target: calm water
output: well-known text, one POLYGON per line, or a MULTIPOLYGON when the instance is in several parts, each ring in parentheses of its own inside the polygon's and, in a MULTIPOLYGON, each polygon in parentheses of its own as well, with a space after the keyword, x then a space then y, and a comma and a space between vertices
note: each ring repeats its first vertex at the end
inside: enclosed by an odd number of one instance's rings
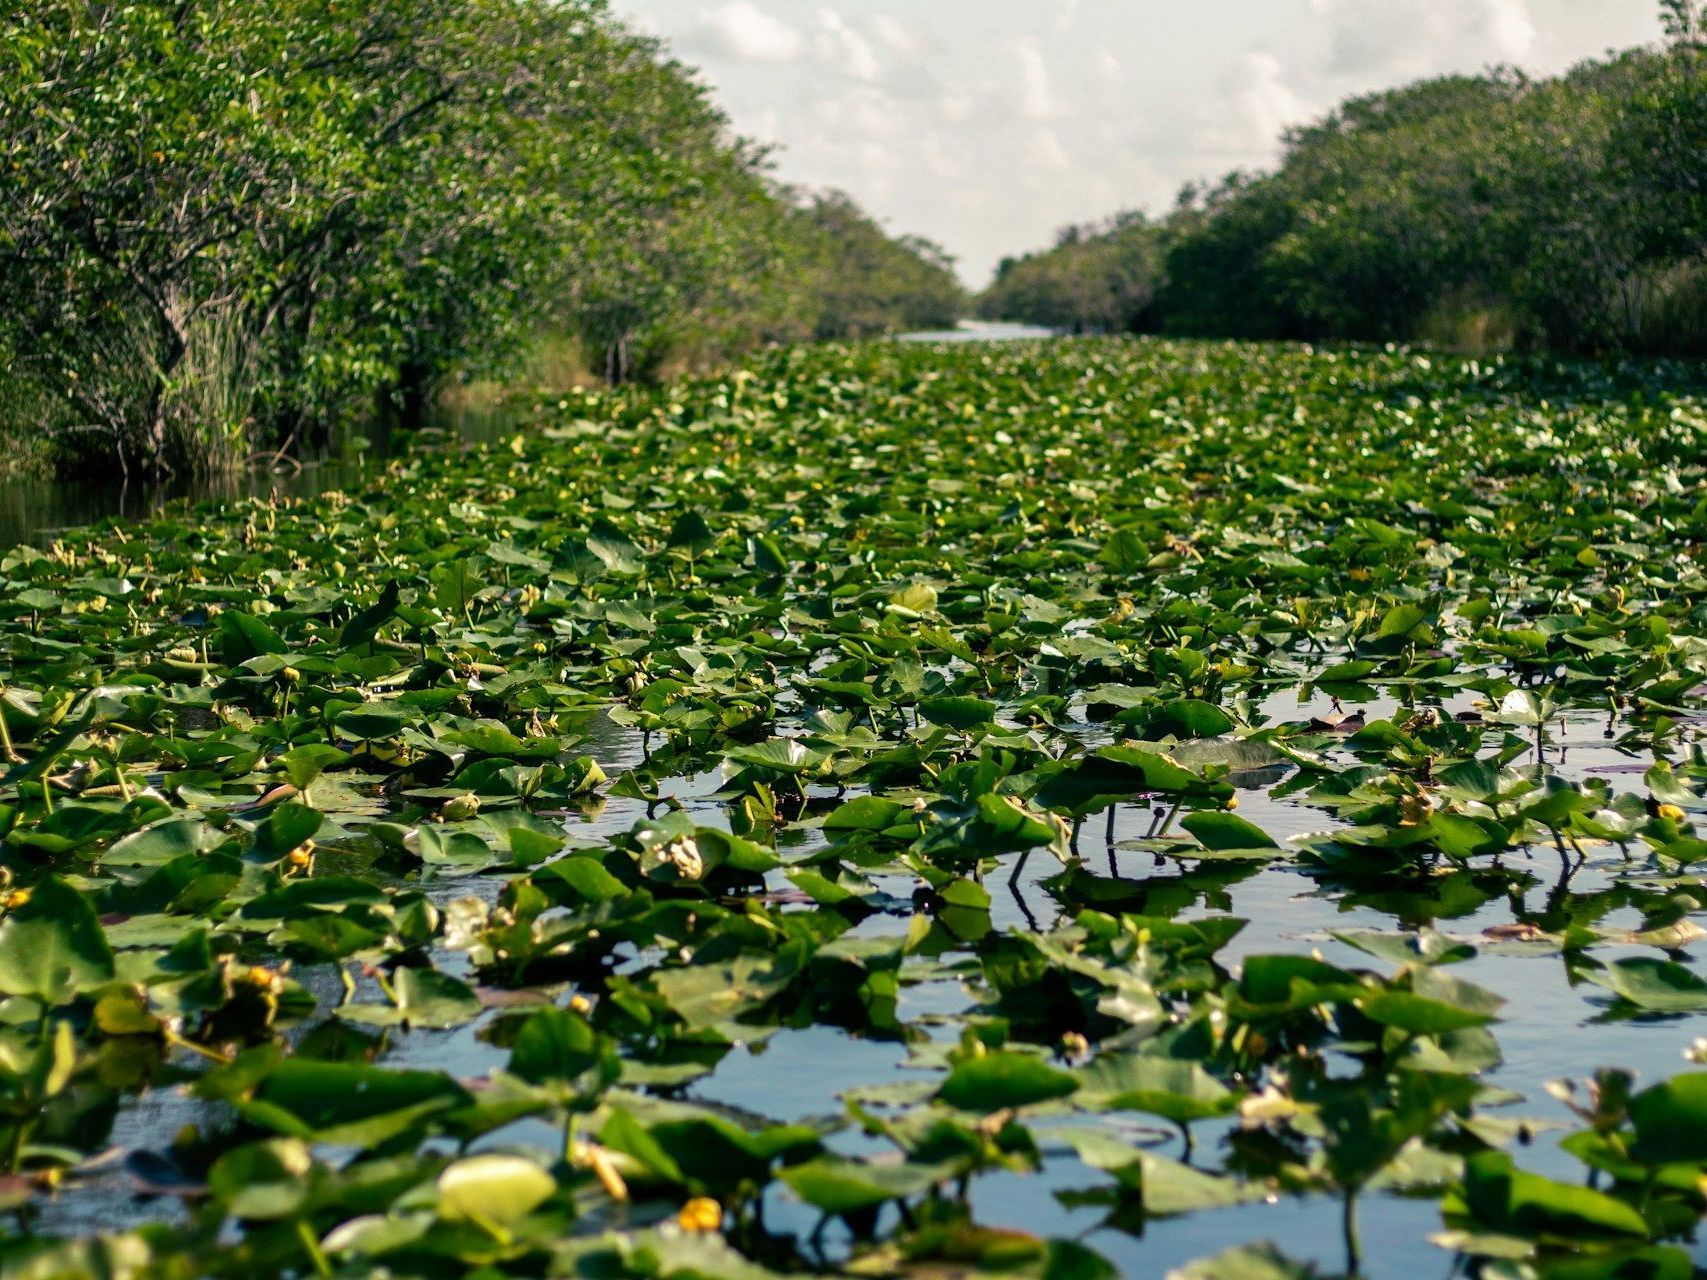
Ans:
MULTIPOLYGON (((1524 1096, 1512 1113, 1567 1125, 1571 1117, 1544 1090, 1554 1077, 1583 1077, 1608 1064, 1635 1068, 1647 1082, 1685 1070, 1683 1052, 1707 1027, 1701 1016, 1611 1020, 1600 989, 1572 985, 1561 957, 1489 945, 1483 930, 1511 921, 1514 903, 1499 895, 1479 904, 1472 895, 1455 918, 1436 920, 1435 928, 1483 948, 1459 973, 1508 999, 1495 1031, 1505 1060, 1490 1079, 1524 1096)), ((1340 891, 1285 865, 1190 872, 1119 845, 1146 834, 1150 810, 1131 804, 1117 810, 1113 845, 1105 847, 1101 818, 1086 828, 1081 845, 1087 869, 1117 880, 1132 898, 1184 904, 1182 918, 1229 912, 1252 922, 1225 955, 1319 950, 1327 960, 1355 967, 1383 966, 1331 937, 1335 931, 1413 926, 1414 905, 1340 891)), ((981 1220, 1086 1241, 1131 1276, 1155 1276, 1241 1241, 1267 1239, 1332 1273, 1342 1265, 1337 1204, 1329 1198, 1289 1199, 1150 1223, 1142 1237, 1107 1227, 1095 1208, 1074 1207, 1062 1194, 1107 1183, 1062 1149, 1040 1176, 995 1176, 976 1183, 975 1200, 981 1220)), ((526 416, 512 412, 464 417, 413 439, 349 441, 339 454, 289 475, 260 474, 193 489, 64 483, 0 484, 0 547, 51 537, 52 530, 108 517, 144 519, 174 499, 214 500, 273 491, 300 494, 360 484, 393 452, 452 441, 490 439, 526 416)), ((837 1113, 842 1091, 909 1077, 905 1048, 816 1027, 782 1031, 732 1054, 688 1092, 699 1101, 778 1122, 837 1113)), ((1453 1258, 1419 1246, 1441 1223, 1433 1201, 1372 1196, 1364 1209, 1365 1273, 1376 1280, 1450 1275, 1453 1258)), ((1607 740, 1602 717, 1572 714, 1550 727, 1546 761, 1570 778, 1606 777, 1619 789, 1640 787, 1644 763, 1607 740)), ((77 1194, 46 1205, 41 1228, 80 1234, 176 1215, 177 1205, 135 1197, 126 1178, 114 1169, 108 1196, 77 1194)), ((397 1038, 387 1066, 421 1065, 476 1078, 505 1058, 480 1038, 486 1020, 452 1032, 413 1032, 397 1038)), ((219 1124, 213 1106, 169 1089, 127 1100, 111 1139, 120 1148, 154 1146, 185 1123, 219 1124)), ((1284 766, 1242 775, 1241 813, 1279 839, 1333 826, 1333 816, 1276 790, 1291 772, 1284 766)), ((1006 868, 989 880, 997 926, 1049 928, 1058 912, 1044 882, 1061 868, 1048 856, 1035 856, 1011 889, 1006 868)), ((1567 877, 1550 849, 1534 851, 1529 908, 1603 890, 1618 877, 1617 853, 1604 852, 1567 877)), ((639 738, 599 716, 586 726, 583 746, 613 776, 641 759, 639 738)), ((719 771, 675 780, 665 786, 704 825, 727 826, 719 771)), ((969 997, 955 981, 904 988, 899 1016, 908 1021, 963 1010, 969 997)), ((612 798, 596 815, 568 820, 576 837, 596 839, 626 829, 645 813, 641 802, 612 798)), ((1582 1179, 1581 1165, 1557 1150, 1553 1132, 1544 1132, 1522 1160, 1532 1170, 1570 1181, 1582 1179)), ((1017 340, 1050 336, 1022 326, 970 325, 949 333, 908 335, 914 341, 1017 340)), ((442 902, 470 894, 493 900, 504 886, 496 877, 441 878, 427 887, 442 902)), ((767 1212, 774 1227, 810 1230, 817 1217, 779 1190, 767 1212)), ((527 1121, 491 1136, 489 1144, 558 1144, 557 1132, 527 1121)), ((1262 708, 1275 719, 1302 720, 1328 709, 1282 692, 1262 708)), ((341 991, 330 968, 298 974, 331 1008, 341 991)), ((872 936, 906 933, 909 918, 873 915, 858 930, 872 936)), ((834 1143, 849 1154, 869 1150, 869 1139, 845 1132, 834 1143)), ((1213 1153, 1219 1136, 1208 1124, 1199 1127, 1200 1150, 1213 1153)), ((1602 927, 1639 926, 1635 911, 1603 919, 1602 927)), ((1081 723, 1078 736, 1093 745, 1106 735, 1104 727, 1081 723)), ((1373 720, 1395 704, 1380 699, 1363 708, 1373 720)), ((1611 946, 1596 953, 1604 960, 1639 951, 1611 946)), ((460 957, 439 955, 438 967, 457 973, 460 957)), ((880 885, 906 900, 910 884, 880 885)), ((952 1037, 959 1028, 944 1021, 932 1033, 952 1037)))
MULTIPOLYGON (((1687 1069, 1681 1054, 1707 1026, 1698 1016, 1608 1020, 1604 992, 1571 984, 1560 956, 1491 947, 1482 930, 1512 920, 1512 902, 1497 896, 1434 924, 1440 932, 1481 946, 1481 954, 1454 972, 1495 991, 1509 1001, 1493 1029, 1505 1058, 1488 1079, 1524 1096, 1507 1114, 1533 1118, 1540 1135, 1521 1161, 1530 1170, 1578 1183, 1583 1168, 1554 1145, 1573 1120, 1546 1092, 1545 1082, 1614 1064, 1634 1068, 1649 1082, 1687 1069)), ((1049 1160, 1041 1174, 988 1176, 975 1183, 974 1202, 980 1221, 1085 1241, 1130 1276, 1156 1277, 1236 1243, 1266 1239, 1332 1275, 1343 1266, 1337 1201, 1288 1198, 1149 1223, 1141 1236, 1105 1225, 1103 1210, 1070 1204, 1070 1193, 1108 1183, 1048 1136, 1049 1120, 1033 1122, 1049 1160)), ((1287 865, 1183 871, 1180 864, 1118 846, 1146 834, 1152 815, 1145 805, 1119 806, 1112 845, 1106 845, 1102 818, 1086 825, 1081 844, 1086 870, 1118 880, 1126 893, 1156 905, 1185 903, 1180 919, 1228 913, 1251 921, 1223 957, 1317 950, 1329 961, 1360 969, 1389 967, 1332 938, 1339 931, 1404 927, 1410 913, 1402 903, 1335 890, 1287 865)), ((814 1027, 780 1031, 730 1053, 713 1073, 690 1085, 686 1097, 738 1116, 784 1122, 840 1113, 843 1091, 914 1077, 905 1047, 814 1027)), ((1371 1193, 1363 1206, 1364 1275, 1372 1280, 1451 1276, 1453 1257, 1421 1245, 1441 1224, 1435 1202, 1371 1193)), ((1550 727, 1545 758, 1567 778, 1609 777, 1616 788, 1639 785, 1642 762, 1604 738, 1604 717, 1573 713, 1550 727)), ((465 1028, 394 1035, 386 1066, 433 1069, 475 1079, 502 1065, 507 1055, 482 1039, 493 1012, 465 1028)), ((50 1232, 91 1232, 177 1215, 176 1204, 134 1197, 124 1174, 114 1169, 109 1199, 84 1192, 47 1205, 39 1227, 50 1232)), ((128 1100, 111 1139, 118 1147, 154 1146, 185 1123, 219 1128, 219 1107, 169 1090, 128 1100)), ((1300 799, 1272 794, 1293 770, 1286 765, 1239 775, 1242 813, 1278 839, 1332 827, 1337 820, 1300 799)), ((1045 882, 1062 869, 1053 857, 1032 856, 1016 885, 1008 885, 1011 857, 988 879, 997 927, 1050 929, 1059 915, 1045 882)), ((1551 849, 1534 851, 1529 907, 1605 890, 1622 864, 1606 850, 1565 878, 1551 849)), ((951 1040, 959 1025, 916 1020, 962 1012, 971 1001, 957 981, 939 981, 903 988, 899 1017, 951 1040)), ((640 738, 600 715, 583 725, 581 746, 613 775, 642 761, 640 738)), ((701 825, 728 827, 720 769, 662 784, 701 825)), ((565 821, 577 840, 607 838, 646 816, 643 802, 612 797, 595 813, 565 821)), ((556 1149, 562 1133, 544 1122, 524 1121, 482 1139, 479 1147, 556 1149)), ((468 895, 495 900, 506 882, 498 876, 440 877, 422 885, 441 904, 468 895)), ((818 1217, 777 1184, 766 1212, 773 1229, 811 1232, 818 1217)), ((1284 692, 1267 699, 1263 714, 1293 720, 1324 713, 1329 705, 1284 692)), ((296 973, 329 1011, 342 993, 333 969, 309 967, 296 973)), ((869 917, 854 933, 874 937, 905 934, 911 919, 898 912, 869 917)), ((847 1155, 877 1153, 882 1143, 845 1131, 830 1144, 847 1155)), ((461 955, 438 953, 433 958, 440 970, 471 978, 461 955)), ((1212 1160, 1223 1129, 1198 1125, 1199 1148, 1212 1160)), ((1108 737, 1105 726, 1079 722, 1074 733, 1092 746, 1108 737)), ((796 858, 824 839, 816 832, 801 835, 782 852, 796 858)), ((1363 708, 1371 719, 1391 714, 1398 703, 1378 698, 1363 708)), ((1641 924, 1634 911, 1601 920, 1602 928, 1641 924)), ((900 879, 878 885, 905 902, 912 885, 900 879)), ((1605 960, 1641 950, 1609 947, 1595 953, 1605 960)), ((1061 1125, 1096 1124, 1095 1118, 1062 1115, 1061 1125)), ((1158 1150, 1178 1158, 1178 1143, 1167 1139, 1158 1150)))
POLYGON ((172 501, 218 501, 249 497, 309 495, 359 484, 382 457, 368 450, 351 449, 348 453, 309 462, 298 471, 257 470, 216 478, 153 483, 125 482, 108 477, 97 480, 75 478, 0 478, 0 548, 51 541, 56 532, 113 518, 138 522, 158 516, 172 501))
POLYGON ((901 335, 898 340, 915 343, 1001 341, 1027 341, 1048 339, 1061 336, 1059 331, 1034 325, 1006 322, 963 321, 956 329, 918 332, 901 335))

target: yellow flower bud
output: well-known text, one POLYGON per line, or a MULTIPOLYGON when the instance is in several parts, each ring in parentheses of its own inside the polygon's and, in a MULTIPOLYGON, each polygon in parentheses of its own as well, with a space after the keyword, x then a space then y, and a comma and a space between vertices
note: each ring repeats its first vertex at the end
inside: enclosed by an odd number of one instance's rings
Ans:
POLYGON ((677 1223, 684 1231, 701 1233, 717 1231, 721 1228, 723 1216, 722 1206, 716 1201, 708 1197, 694 1197, 685 1204, 677 1217, 677 1223))
POLYGON ((1432 799, 1425 794, 1406 794, 1399 801, 1400 827, 1417 827, 1428 821, 1434 807, 1432 799))
POLYGON ((32 895, 29 889, 20 888, 11 890, 0 896, 0 908, 10 911, 23 907, 30 901, 32 895))
POLYGON ((1685 819, 1685 811, 1680 807, 1674 804, 1667 803, 1659 806, 1657 811, 1658 817, 1675 821, 1681 821, 1685 819))

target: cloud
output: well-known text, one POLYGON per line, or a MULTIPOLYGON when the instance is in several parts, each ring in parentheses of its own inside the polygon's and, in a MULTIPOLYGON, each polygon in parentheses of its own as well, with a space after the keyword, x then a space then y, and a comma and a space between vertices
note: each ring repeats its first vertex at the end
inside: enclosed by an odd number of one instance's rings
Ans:
POLYGON ((950 245, 975 281, 1003 255, 1047 242, 1057 226, 1136 206, 1165 211, 1182 183, 1274 163, 1283 129, 1318 117, 1340 99, 1420 78, 1510 61, 1541 72, 1658 35, 1652 0, 1218 0, 1214 5, 1162 4, 1157 0, 612 0, 616 11, 671 40, 687 62, 699 66, 741 133, 779 143, 778 174, 790 182, 847 189, 896 229, 928 234, 950 245))
MULTIPOLYGON (((1171 185, 1176 189, 1183 180, 1216 179, 1230 170, 1259 167, 1272 161, 1279 152, 1284 131, 1322 115, 1322 105, 1295 87, 1287 64, 1273 52, 1258 50, 1245 55, 1224 68, 1209 92, 1179 103, 1175 110, 1144 118, 1137 130, 1112 144, 1135 152, 1161 173, 1171 173, 1171 185)), ((1164 205, 1152 191, 1151 203, 1164 205)))
POLYGON ((1328 23, 1328 72, 1353 78, 1422 76, 1451 69, 1505 62, 1520 63, 1533 56, 1539 31, 1528 0, 1311 0, 1310 9, 1328 23))
POLYGON ((838 69, 843 75, 858 81, 870 82, 878 78, 881 67, 871 43, 835 11, 827 8, 820 10, 818 17, 819 35, 817 41, 818 55, 838 69))
POLYGON ((1034 43, 1023 40, 1015 42, 1014 51, 1019 63, 1018 104, 1021 115, 1031 121, 1047 121, 1055 117, 1056 111, 1051 79, 1047 65, 1042 53, 1034 43))
POLYGON ((1026 151, 1028 160, 1037 167, 1056 172, 1066 172, 1073 167, 1072 159, 1054 132, 1046 128, 1038 128, 1032 132, 1026 151))
POLYGON ((905 56, 916 56, 926 49, 926 42, 911 28, 895 17, 885 14, 878 14, 871 17, 870 26, 875 40, 887 51, 905 56))
POLYGON ((1254 52, 1245 57, 1242 68, 1247 82, 1237 95, 1238 110, 1252 140, 1259 142, 1279 138, 1285 130, 1310 118, 1316 112, 1286 82, 1283 66, 1278 58, 1267 52, 1254 52))
POLYGON ((1517 62, 1527 59, 1534 51, 1538 32, 1536 23, 1525 0, 1487 0, 1486 5, 1489 33, 1503 60, 1517 62))
POLYGON ((741 62, 787 62, 800 56, 806 50, 806 39, 797 29, 760 8, 750 0, 732 0, 718 8, 702 13, 692 43, 712 53, 741 62))

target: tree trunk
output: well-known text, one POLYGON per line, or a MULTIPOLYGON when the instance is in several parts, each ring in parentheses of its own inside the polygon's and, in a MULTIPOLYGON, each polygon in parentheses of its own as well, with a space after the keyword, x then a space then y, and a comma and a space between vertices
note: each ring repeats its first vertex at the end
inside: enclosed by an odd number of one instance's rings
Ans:
POLYGON ((408 431, 416 431, 427 425, 432 404, 434 379, 430 368, 423 361, 411 360, 403 365, 399 371, 396 399, 399 426, 408 431))
POLYGON ((629 336, 625 333, 618 336, 607 345, 605 377, 607 382, 613 386, 626 384, 632 378, 632 369, 629 336))
POLYGON ((169 291, 164 298, 155 300, 154 306, 160 351, 156 367, 151 372, 135 439, 135 450, 141 470, 150 475, 168 475, 174 472, 167 421, 167 392, 172 379, 181 370, 188 348, 184 330, 187 319, 184 306, 174 292, 169 291))

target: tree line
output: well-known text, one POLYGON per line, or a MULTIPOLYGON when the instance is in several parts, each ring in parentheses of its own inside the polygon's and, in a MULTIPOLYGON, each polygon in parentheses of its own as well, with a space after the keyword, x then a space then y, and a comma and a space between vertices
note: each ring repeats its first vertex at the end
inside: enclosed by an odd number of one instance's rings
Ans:
POLYGON ((1213 185, 1188 187, 1165 218, 1133 213, 1063 232, 1048 251, 1006 260, 978 304, 981 314, 1081 331, 1150 332, 1262 339, 1428 340, 1458 345, 1707 355, 1707 18, 1694 0, 1670 0, 1662 6, 1668 37, 1663 47, 1628 51, 1539 80, 1508 69, 1436 79, 1347 101, 1325 119, 1287 134, 1282 160, 1271 173, 1236 173, 1213 185))
POLYGON ((683 351, 714 355, 768 342, 845 337, 954 321, 965 302, 947 257, 928 241, 893 237, 843 194, 792 191, 772 178, 764 151, 740 140, 694 74, 595 0, 32 0, 0 18, 0 438, 47 443, 56 462, 155 473, 230 467, 259 451, 312 449, 335 423, 386 409, 418 421, 448 381, 510 374, 537 343, 570 340, 593 372, 617 382, 644 376, 683 351))

